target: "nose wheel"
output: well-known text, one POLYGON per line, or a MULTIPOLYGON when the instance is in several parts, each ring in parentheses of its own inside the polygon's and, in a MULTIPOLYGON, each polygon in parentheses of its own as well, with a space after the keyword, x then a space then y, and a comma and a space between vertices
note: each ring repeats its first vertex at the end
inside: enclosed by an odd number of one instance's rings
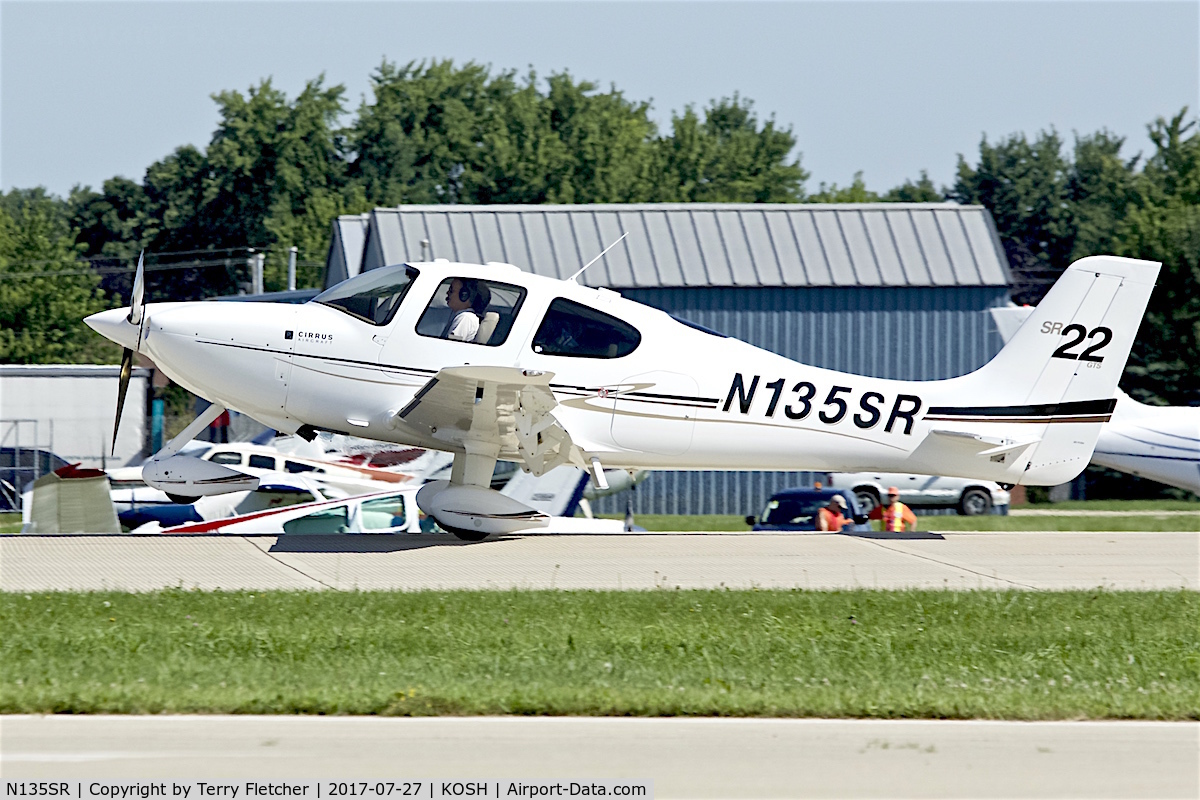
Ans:
POLYGON ((487 538, 490 534, 485 532, 449 526, 439 521, 439 525, 445 530, 461 540, 469 542, 477 542, 482 541, 487 538))

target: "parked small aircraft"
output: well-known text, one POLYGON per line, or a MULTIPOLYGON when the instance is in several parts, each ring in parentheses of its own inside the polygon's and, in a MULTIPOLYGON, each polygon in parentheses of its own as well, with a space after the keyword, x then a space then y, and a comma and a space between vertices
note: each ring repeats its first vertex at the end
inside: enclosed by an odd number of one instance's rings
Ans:
MULTIPOLYGON (((415 501, 416 489, 409 487, 388 492, 317 501, 210 520, 191 522, 164 528, 149 526, 135 531, 139 533, 183 534, 328 535, 351 534, 416 534, 441 531, 423 531, 415 501)), ((622 533, 625 525, 621 520, 554 517, 555 531, 567 533, 622 533)), ((530 532, 537 533, 536 526, 530 532)))
POLYGON ((214 494, 241 487, 247 476, 217 464, 176 456, 179 448, 230 407, 278 430, 309 437, 326 430, 455 453, 451 479, 425 485, 416 502, 445 528, 468 540, 547 523, 546 515, 488 488, 497 458, 515 461, 537 476, 565 463, 590 470, 597 485, 605 487, 604 465, 622 468, 876 470, 958 475, 1010 483, 1053 485, 1071 479, 1087 466, 1100 428, 1112 413, 1114 393, 1158 272, 1158 263, 1104 256, 1086 258, 1071 265, 1007 346, 982 369, 954 379, 924 382, 884 380, 806 366, 598 288, 530 274, 508 264, 410 263, 371 270, 333 287, 304 305, 183 303, 144 305, 143 268, 139 265, 130 308, 105 311, 85 320, 93 329, 126 348, 122 367, 130 367, 134 350, 145 353, 172 379, 213 404, 144 467, 146 482, 178 495, 214 494))

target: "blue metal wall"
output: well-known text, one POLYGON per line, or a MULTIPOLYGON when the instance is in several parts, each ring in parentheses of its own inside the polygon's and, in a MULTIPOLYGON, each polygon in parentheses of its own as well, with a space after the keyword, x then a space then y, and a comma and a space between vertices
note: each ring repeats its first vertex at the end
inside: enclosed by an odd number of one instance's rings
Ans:
POLYGON ((986 309, 1006 304, 1008 300, 1007 287, 893 288, 846 288, 769 288, 621 289, 624 297, 668 311, 744 341, 806 364, 877 377, 912 380, 937 380, 965 374, 985 364, 1003 345, 986 309))
MULTIPOLYGON (((971 372, 990 360, 1003 344, 986 309, 1006 304, 1008 297, 1007 287, 891 288, 664 288, 620 290, 623 296, 664 310, 806 364, 883 378, 918 380, 944 379, 971 372)), ((812 483, 814 472, 655 472, 634 491, 602 499, 594 506, 598 513, 623 513, 631 496, 636 513, 675 514, 756 514, 773 491, 812 483)))

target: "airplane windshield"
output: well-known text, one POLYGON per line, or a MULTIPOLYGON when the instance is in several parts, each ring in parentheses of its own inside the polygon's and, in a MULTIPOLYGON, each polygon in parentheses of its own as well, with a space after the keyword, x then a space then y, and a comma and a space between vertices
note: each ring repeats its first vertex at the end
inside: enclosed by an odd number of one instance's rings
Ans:
POLYGON ((762 515, 763 524, 780 525, 811 525, 823 504, 820 500, 798 500, 788 499, 776 500, 772 499, 762 515))
POLYGON ((397 265, 368 271, 343 282, 320 294, 311 301, 335 308, 373 325, 382 326, 388 324, 395 315, 408 289, 418 274, 417 270, 407 265, 397 265))

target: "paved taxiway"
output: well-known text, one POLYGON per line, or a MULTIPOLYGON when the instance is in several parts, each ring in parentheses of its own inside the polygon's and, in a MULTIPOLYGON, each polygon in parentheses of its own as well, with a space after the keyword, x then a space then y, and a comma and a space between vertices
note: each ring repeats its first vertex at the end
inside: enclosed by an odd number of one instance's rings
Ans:
MULTIPOLYGON (((417 778, 610 778, 653 779, 657 797, 1200 797, 1200 725, 1193 723, 691 719, 194 717, 13 717, 0 718, 0 768, 6 779, 417 778)), ((350 537, 7 537, 0 539, 0 590, 149 589, 171 586, 210 588, 463 588, 846 587, 1189 588, 1200 588, 1200 533, 985 533, 886 539, 853 536, 731 533, 592 536, 518 536, 468 545, 444 536, 350 537)))
POLYGON ((1200 589, 1200 533, 905 533, 901 539, 846 535, 758 534, 736 533, 511 536, 468 545, 445 535, 244 537, 0 536, 0 591, 111 589, 141 591, 170 587, 213 589, 422 589, 479 588, 640 589, 663 588, 993 588, 1060 589, 1105 587, 1115 589, 1200 589))
POLYGON ((0 757, 5 779, 111 780, 316 779, 651 779, 657 797, 1116 797, 1194 798, 1200 795, 1200 724, 1143 722, 1054 722, 692 719, 556 718, 110 717, 11 717, 0 718, 0 757))

